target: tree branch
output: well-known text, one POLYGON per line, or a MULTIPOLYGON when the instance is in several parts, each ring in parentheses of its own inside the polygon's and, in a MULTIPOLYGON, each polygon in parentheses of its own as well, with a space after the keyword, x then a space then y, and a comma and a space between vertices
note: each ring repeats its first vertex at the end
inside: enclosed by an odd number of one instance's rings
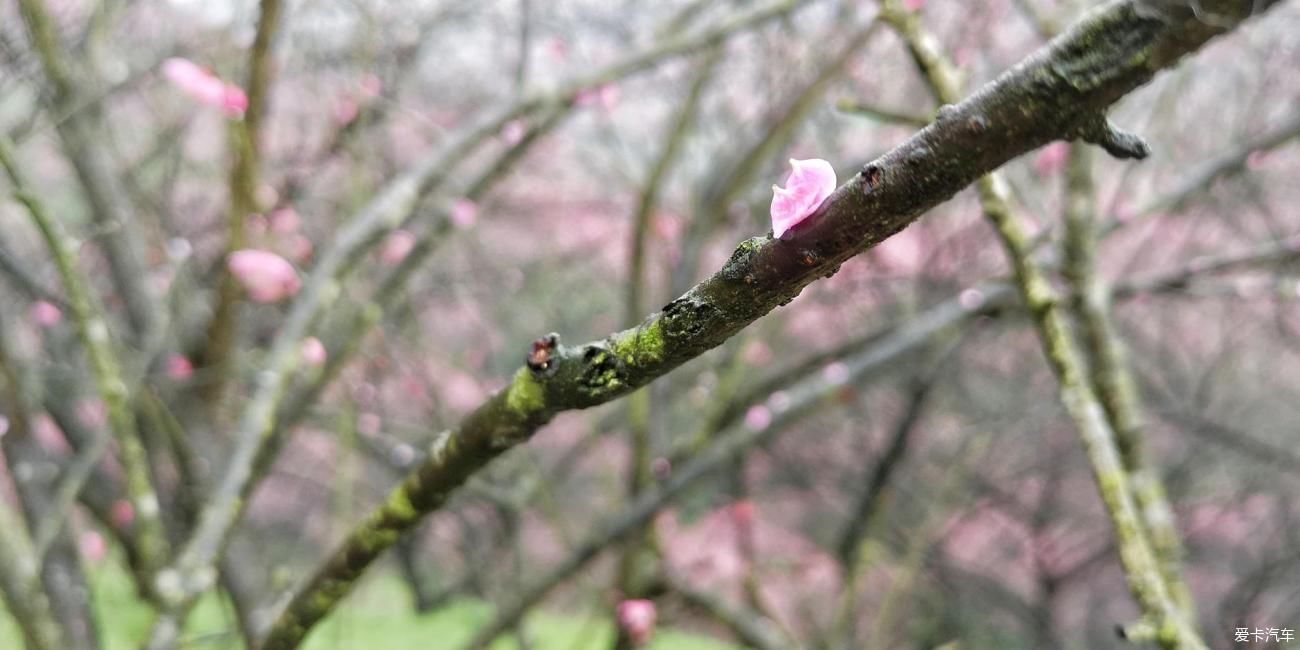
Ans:
MULTIPOLYGON (((835 271, 842 262, 880 242, 977 179, 1015 157, 1059 138, 1226 29, 1200 21, 1188 8, 1127 0, 1107 5, 960 104, 943 110, 938 121, 872 163, 838 189, 805 224, 780 241, 764 236, 743 241, 723 268, 638 326, 583 345, 563 346, 556 337, 539 337, 510 384, 465 418, 457 429, 439 435, 426 459, 356 528, 296 596, 263 642, 266 649, 293 648, 339 601, 374 560, 425 515, 440 508, 456 488, 492 459, 525 440, 562 410, 586 408, 616 399, 715 347, 758 318, 793 299, 808 284, 835 271)), ((1072 399, 1071 409, 1091 424, 1093 433, 1104 432, 1104 418, 1072 399)), ((1224 1, 1212 3, 1217 13, 1246 17, 1252 7, 1224 1)), ((1031 311, 1042 313, 1052 305, 1037 291, 1031 295, 1031 311)), ((1118 468, 1118 460, 1103 451, 1098 459, 1108 468, 1118 468)), ((1105 449, 1095 437, 1093 449, 1105 449)), ((1159 592, 1149 602, 1158 606, 1159 592)))

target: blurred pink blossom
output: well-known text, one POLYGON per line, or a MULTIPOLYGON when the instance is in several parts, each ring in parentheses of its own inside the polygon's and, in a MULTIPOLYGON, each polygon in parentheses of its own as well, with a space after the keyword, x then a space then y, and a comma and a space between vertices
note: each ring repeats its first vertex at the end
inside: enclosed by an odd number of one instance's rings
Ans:
POLYGON ((500 136, 505 143, 511 146, 516 145, 523 140, 526 133, 526 127, 523 120, 515 119, 505 124, 501 131, 500 136))
POLYGON ((201 104, 220 109, 229 117, 240 117, 247 110, 248 100, 244 90, 237 85, 225 82, 194 62, 181 58, 169 58, 162 63, 162 73, 171 84, 201 104))
POLYGON ((127 499, 117 499, 112 504, 110 508, 110 519, 113 525, 119 528, 124 528, 128 527, 133 523, 135 514, 133 505, 127 499))
POLYGON ((56 305, 44 300, 39 300, 33 304, 29 312, 29 317, 32 323, 42 328, 47 328, 52 327, 60 322, 62 318, 62 312, 56 305))
POLYGON ((773 197, 771 205, 773 236, 778 239, 791 228, 804 220, 819 208, 822 203, 836 188, 837 182, 834 170, 827 161, 820 159, 797 160, 791 158, 789 162, 793 169, 786 181, 786 188, 773 185, 773 197))
POLYGON ((1246 167, 1251 170, 1258 170, 1266 165, 1269 158, 1269 152, 1265 150, 1254 150, 1246 157, 1246 167))
POLYGON ((985 299, 984 293, 977 289, 969 288, 960 292, 958 299, 960 306, 964 309, 971 311, 978 309, 983 306, 985 299))
POLYGON ((301 353, 303 363, 310 367, 317 367, 323 365, 327 359, 327 350, 321 341, 315 337, 308 337, 303 341, 301 353))
POLYGON ((300 234, 295 233, 290 235, 283 245, 285 251, 289 258, 296 263, 301 264, 307 263, 311 258, 314 252, 314 246, 310 238, 300 234))
POLYGON ((439 393, 451 409, 461 412, 467 412, 477 407, 487 397, 487 393, 477 380, 469 374, 457 371, 451 371, 444 378, 439 387, 439 393))
POLYGON ((416 236, 408 230, 398 229, 391 233, 386 239, 380 253, 381 262, 389 266, 395 266, 403 261, 413 249, 416 243, 416 236))
POLYGON ((253 301, 265 304, 278 302, 297 293, 300 288, 300 280, 295 269, 288 261, 272 252, 254 249, 243 249, 231 253, 227 262, 228 270, 244 287, 253 301))
POLYGON ((291 207, 285 207, 273 211, 269 216, 270 228, 272 232, 279 234, 288 234, 296 232, 301 224, 301 216, 291 207))
POLYGON ((850 370, 847 365, 840 361, 836 361, 826 365, 823 369, 822 373, 823 379, 829 383, 837 385, 846 383, 850 376, 850 370))
POLYGON ((753 524, 755 512, 755 506, 752 500, 747 499, 743 499, 732 504, 729 510, 733 521, 737 527, 747 527, 753 524))
POLYGON ((755 431, 763 429, 770 425, 772 417, 771 411, 765 406, 760 404, 750 407, 747 411, 744 417, 744 422, 745 426, 755 431))
POLYGON ((1069 143, 1062 141, 1058 141, 1047 145, 1040 149, 1033 162, 1034 171, 1040 176, 1051 176, 1059 174, 1064 168, 1069 154, 1069 143))
POLYGON ((915 12, 920 10, 923 8, 925 0, 903 0, 903 7, 909 11, 915 12))
POLYGON ((678 240, 684 229, 684 224, 682 219, 679 215, 669 212, 657 213, 652 223, 656 235, 661 239, 668 242, 674 242, 678 240))
POLYGON ((185 356, 178 354, 172 354, 167 359, 165 363, 165 373, 172 380, 180 382, 188 381, 192 377, 194 369, 192 363, 185 356))
POLYGON ((579 91, 575 97, 575 102, 577 106, 586 108, 597 107, 605 111, 611 111, 616 105, 620 97, 620 92, 617 86, 613 84, 602 84, 602 85, 583 89, 579 91))
POLYGON ((349 97, 341 97, 336 102, 334 109, 334 119, 340 125, 346 125, 354 121, 359 114, 359 105, 355 98, 349 97))
POLYGON ((635 646, 641 646, 648 643, 653 634, 657 616, 656 607, 652 601, 643 599, 629 599, 619 603, 616 610, 616 618, 619 626, 635 646))
POLYGON ((89 561, 96 564, 104 560, 107 554, 107 544, 101 534, 93 530, 85 533, 80 537, 79 547, 82 554, 89 561))
POLYGON ((72 450, 62 430, 48 413, 40 413, 31 419, 30 426, 32 435, 43 449, 53 453, 64 453, 72 450))
POLYGON ((476 220, 477 207, 476 203, 471 200, 464 198, 459 198, 452 201, 450 212, 450 221, 458 228, 465 229, 473 226, 476 220))
POLYGON ((897 272, 913 272, 918 270, 924 265, 926 252, 922 239, 921 231, 914 227, 904 230, 888 238, 874 249, 886 267, 897 272))

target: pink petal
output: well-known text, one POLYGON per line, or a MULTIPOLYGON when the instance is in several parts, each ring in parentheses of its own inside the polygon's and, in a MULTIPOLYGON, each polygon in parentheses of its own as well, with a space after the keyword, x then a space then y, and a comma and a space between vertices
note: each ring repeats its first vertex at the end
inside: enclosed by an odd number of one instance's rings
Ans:
POLYGON ((517 119, 509 122, 503 127, 500 136, 505 143, 511 146, 515 145, 522 141, 526 133, 526 126, 522 120, 517 119))
POLYGON ((314 247, 310 239, 303 235, 295 233, 289 237, 288 241, 284 243, 284 248, 290 259, 296 263, 303 264, 310 260, 314 252, 314 247))
POLYGON ((476 203, 468 199, 461 198, 453 201, 450 210, 450 220, 456 227, 464 229, 473 226, 476 220, 476 214, 477 208, 476 203))
POLYGON ((221 107, 224 113, 229 117, 234 118, 241 117, 246 111, 248 107, 248 99, 246 94, 242 88, 234 84, 227 83, 224 88, 221 107))
POLYGON ((616 618, 619 626, 626 633, 628 638, 636 645, 644 645, 649 641, 653 633, 657 615, 656 606, 652 601, 643 599, 629 599, 619 603, 616 609, 616 618))
POLYGON ((771 212, 774 238, 779 238, 791 228, 804 220, 816 211, 825 200, 836 188, 837 182, 834 170, 827 161, 820 159, 797 160, 791 159, 792 172, 787 179, 785 188, 773 186, 774 195, 771 206, 771 212))
POLYGON ((307 337, 303 343, 301 353, 303 363, 310 367, 317 367, 323 365, 327 358, 327 350, 321 341, 315 337, 307 337))
POLYGON ((924 5, 924 0, 903 0, 903 7, 909 11, 914 12, 921 10, 924 5))
POLYGON ((110 519, 114 526, 121 528, 125 528, 131 525, 134 520, 135 515, 133 506, 127 499, 118 499, 113 502, 110 509, 110 519))
POLYGON ((765 406, 760 404, 752 406, 748 409, 744 417, 744 423, 747 428, 756 431, 764 429, 770 425, 772 418, 772 412, 765 406))
POLYGON ((260 303, 274 303, 296 294, 300 288, 300 280, 295 269, 288 261, 272 252, 254 249, 244 249, 230 253, 227 262, 227 266, 232 275, 241 283, 253 301, 260 303))
POLYGON ((355 120, 359 113, 359 106, 356 100, 350 97, 343 97, 338 100, 335 106, 334 115, 336 122, 340 125, 346 125, 355 120))
POLYGON ((297 212, 291 207, 286 207, 275 210, 269 215, 270 230, 278 234, 288 234, 296 232, 301 224, 301 218, 297 212))
POLYGON ((177 354, 170 355, 166 362, 166 373, 169 378, 175 381, 182 382, 189 380, 192 377, 194 368, 191 362, 184 356, 177 354))
POLYGON ((97 531, 90 531, 82 535, 79 545, 82 554, 85 558, 93 563, 99 563, 104 559, 107 553, 107 545, 103 537, 97 531))
POLYGON ((755 506, 752 500, 746 499, 733 503, 730 508, 730 513, 734 523, 738 526, 745 527, 752 525, 754 517, 755 506))
POLYGON ((29 313, 29 317, 32 323, 42 328, 48 328, 58 324, 62 318, 62 312, 58 307, 48 301, 40 300, 33 304, 29 313))
POLYGON ((380 253, 381 262, 389 266, 395 266, 403 261, 413 249, 416 243, 416 236, 409 231, 400 229, 390 234, 386 239, 380 253))
POLYGON ((220 109, 231 117, 238 117, 247 110, 248 100, 242 88, 225 82, 193 62, 182 58, 170 58, 162 63, 162 73, 171 84, 201 104, 220 109))

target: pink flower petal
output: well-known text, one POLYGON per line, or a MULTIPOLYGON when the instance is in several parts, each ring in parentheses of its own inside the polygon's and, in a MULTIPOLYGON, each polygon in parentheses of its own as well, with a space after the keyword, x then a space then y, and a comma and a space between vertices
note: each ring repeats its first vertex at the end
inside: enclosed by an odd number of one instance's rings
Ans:
POLYGON ((638 646, 648 643, 653 633, 657 616, 656 606, 652 601, 643 599, 629 599, 619 603, 616 609, 616 618, 619 626, 626 634, 628 639, 638 646))
POLYGON ((744 417, 744 423, 746 427, 752 430, 757 431, 767 428, 770 424, 772 419, 772 412, 765 406, 760 404, 752 406, 748 409, 744 417))
POLYGON ((310 367, 317 367, 323 365, 327 358, 327 350, 321 341, 315 337, 307 337, 303 343, 301 353, 303 363, 310 367))
POLYGON ((166 359, 165 369, 167 376, 174 381, 183 382, 188 380, 192 377, 194 368, 192 364, 186 357, 179 354, 173 354, 166 359))
POLYGON ((338 99, 334 109, 334 119, 340 126, 348 124, 355 120, 359 113, 359 104, 353 97, 343 97, 338 99))
POLYGON ((226 83, 202 67, 189 60, 181 58, 169 58, 162 63, 162 73, 171 84, 201 104, 220 109, 229 117, 239 117, 247 110, 248 100, 242 88, 234 84, 226 83))
POLYGON ((469 199, 461 198, 453 201, 450 210, 450 221, 458 228, 465 229, 473 226, 476 220, 477 204, 469 199))
POLYGON ((380 253, 381 262, 389 266, 395 266, 403 261, 413 249, 416 243, 416 236, 409 231, 400 229, 391 233, 386 239, 380 253))
POLYGON ((230 253, 227 262, 227 266, 232 275, 240 282, 254 302, 266 304, 278 302, 296 294, 300 288, 300 280, 295 269, 288 261, 272 252, 254 249, 244 249, 230 253))
POLYGON ((118 499, 113 502, 110 509, 110 519, 114 526, 121 528, 125 528, 129 526, 133 523, 135 515, 133 505, 127 499, 118 499))
POLYGON ((790 159, 792 170, 786 182, 786 187, 773 186, 774 193, 771 208, 773 235, 777 239, 815 212, 837 187, 835 171, 827 161, 820 159, 798 160, 790 159))
POLYGON ((62 318, 62 312, 58 307, 48 301, 40 300, 33 304, 29 313, 29 317, 32 323, 42 328, 48 328, 58 324, 62 318))
POLYGON ((81 536, 79 544, 80 550, 83 556, 92 563, 99 563, 106 557, 107 551, 107 545, 102 535, 95 531, 89 531, 81 536))
POLYGON ((522 120, 516 119, 505 124, 501 131, 500 136, 506 144, 512 146, 520 143, 526 134, 526 126, 522 120))
POLYGON ((297 212, 291 207, 285 207, 273 211, 269 216, 270 228, 272 232, 279 234, 290 234, 296 232, 301 224, 301 218, 297 212))

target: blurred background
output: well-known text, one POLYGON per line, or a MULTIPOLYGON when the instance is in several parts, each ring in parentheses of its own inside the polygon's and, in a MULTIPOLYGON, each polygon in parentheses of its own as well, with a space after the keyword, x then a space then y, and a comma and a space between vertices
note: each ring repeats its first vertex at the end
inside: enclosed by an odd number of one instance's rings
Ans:
MULTIPOLYGON (((49 43, 38 44, 25 0, 0 5, 0 123, 25 186, 63 230, 94 307, 105 315, 169 536, 181 541, 226 465, 286 326, 303 342, 276 409, 276 450, 230 537, 220 586, 191 615, 182 647, 231 649, 393 487, 433 439, 506 384, 536 338, 555 331, 569 344, 595 339, 634 324, 719 268, 739 241, 769 231, 770 185, 785 182, 789 158, 830 160, 843 180, 929 122, 938 106, 900 38, 868 2, 287 1, 270 42, 259 45, 259 3, 217 0, 45 0, 49 43), (303 281, 325 263, 341 267, 327 287, 303 281), (309 295, 321 305, 294 326, 288 315, 309 295), (418 189, 416 201, 392 193, 400 182, 418 189), (361 228, 364 246, 339 243, 361 228)), ((808 647, 1120 648, 1114 629, 1139 618, 1089 466, 1033 330, 1006 284, 1010 266, 972 191, 964 192, 715 349, 627 399, 564 415, 481 472, 392 552, 309 640, 308 648, 458 648, 538 583, 550 586, 503 627, 499 648, 596 648, 628 643, 658 648, 808 647), (601 533, 718 437, 764 430, 616 541, 601 533)), ((1144 404, 1147 459, 1165 481, 1202 630, 1212 647, 1232 647, 1236 627, 1300 628, 1300 185, 1300 8, 1285 2, 1121 101, 1111 118, 1149 141, 1154 154, 1140 163, 1090 156, 1090 183, 1066 189, 1071 145, 1056 142, 1003 168, 1044 266, 1058 269, 1067 197, 1086 198, 1103 228, 1098 263, 1144 404)), ((140 568, 150 566, 118 442, 103 457, 90 455, 114 424, 73 322, 69 292, 10 177, 0 204, 1 495, 11 533, 49 529, 41 581, 71 648, 138 648, 153 620, 140 568), (91 459, 78 501, 60 510, 57 489, 78 459, 91 459)), ((906 1, 974 90, 1023 58, 1091 5, 1057 0, 992 0, 982 4, 906 1)), ((0 647, 21 647, 23 635, 9 614, 0 616, 0 647)))

